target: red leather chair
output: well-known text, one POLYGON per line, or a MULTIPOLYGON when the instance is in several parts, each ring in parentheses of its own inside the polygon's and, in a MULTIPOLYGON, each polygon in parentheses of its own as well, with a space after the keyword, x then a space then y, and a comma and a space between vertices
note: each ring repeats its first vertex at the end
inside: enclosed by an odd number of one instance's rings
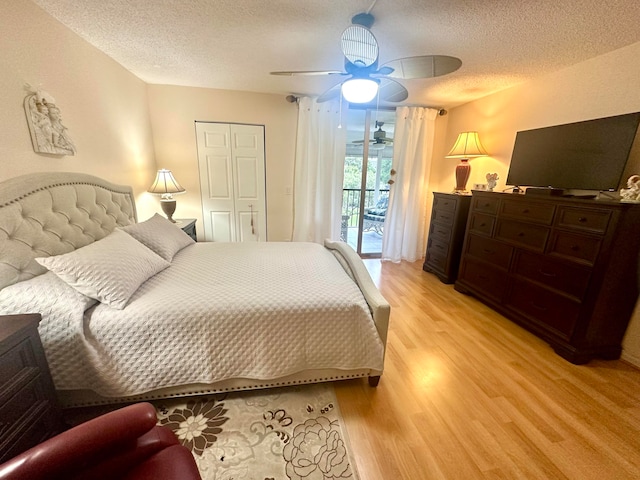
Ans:
POLYGON ((0 465, 0 480, 50 480, 54 479, 127 480, 201 480, 195 461, 190 451, 179 443, 176 437, 170 429, 156 425, 157 419, 155 409, 150 403, 137 403, 106 414, 83 423, 47 440, 0 465))

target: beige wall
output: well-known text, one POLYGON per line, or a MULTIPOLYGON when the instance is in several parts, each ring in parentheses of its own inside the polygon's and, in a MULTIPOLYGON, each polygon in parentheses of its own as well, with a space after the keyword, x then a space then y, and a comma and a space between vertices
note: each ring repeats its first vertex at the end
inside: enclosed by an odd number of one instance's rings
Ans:
MULTIPOLYGON (((42 171, 69 171, 90 173, 118 183, 133 185, 135 192, 141 194, 148 187, 155 169, 155 164, 148 109, 146 84, 62 25, 29 1, 0 0, 0 114, 0 163, 0 180, 26 173, 42 171), (77 149, 76 156, 60 156, 37 154, 33 149, 22 102, 28 93, 23 86, 28 83, 51 94, 62 111, 64 125, 68 128, 77 149)), ((138 209, 141 216, 151 211, 145 195, 140 195, 138 209)))
POLYGON ((291 240, 293 204, 292 190, 298 105, 286 102, 284 96, 245 92, 171 86, 150 85, 148 89, 152 128, 158 168, 170 169, 180 184, 186 189, 186 193, 176 196, 177 202, 176 218, 198 218, 198 234, 202 232, 202 210, 195 129, 194 121, 205 121, 265 125, 265 152, 267 195, 267 236, 269 241, 287 241, 291 240))
MULTIPOLYGON (((626 113, 640 111, 640 42, 627 47, 573 66, 535 80, 451 110, 446 117, 447 129, 436 148, 436 155, 432 172, 432 186, 433 190, 450 191, 454 182, 453 174, 456 161, 443 158, 452 145, 460 131, 478 130, 483 143, 491 157, 471 160, 472 172, 468 184, 483 183, 486 172, 497 172, 500 177, 497 190, 504 190, 510 156, 517 131, 534 128, 626 113)), ((623 358, 640 366, 640 304, 638 304, 625 338, 623 358)), ((632 160, 627 173, 640 173, 640 157, 632 160)), ((638 262, 638 258, 629 260, 638 262)))

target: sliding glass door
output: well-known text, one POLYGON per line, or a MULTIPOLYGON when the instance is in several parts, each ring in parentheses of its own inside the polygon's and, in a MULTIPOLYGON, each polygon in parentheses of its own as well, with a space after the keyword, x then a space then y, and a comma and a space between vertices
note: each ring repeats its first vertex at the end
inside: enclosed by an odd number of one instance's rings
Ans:
POLYGON ((387 208, 389 189, 388 181, 390 174, 393 152, 393 136, 395 120, 395 111, 391 109, 363 109, 351 108, 348 113, 347 126, 347 144, 344 168, 342 217, 342 237, 363 257, 379 257, 381 253, 382 241, 384 233, 384 221, 387 208))

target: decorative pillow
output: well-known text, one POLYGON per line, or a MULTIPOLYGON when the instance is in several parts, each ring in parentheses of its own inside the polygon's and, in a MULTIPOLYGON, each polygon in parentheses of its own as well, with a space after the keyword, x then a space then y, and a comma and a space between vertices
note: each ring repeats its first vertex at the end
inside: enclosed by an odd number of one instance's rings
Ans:
POLYGON ((0 291, 0 314, 4 315, 34 313, 41 313, 44 324, 48 317, 55 318, 66 318, 79 314, 81 320, 83 312, 98 302, 97 301, 79 292, 64 282, 52 272, 47 272, 31 279, 19 282, 6 287, 0 291))
POLYGON ((177 252, 185 247, 195 243, 193 239, 174 224, 167 219, 156 213, 154 216, 143 222, 126 226, 121 229, 149 248, 166 260, 171 261, 177 252))
POLYGON ((108 236, 91 244, 66 254, 34 259, 39 263, 56 274, 65 282, 83 294, 117 309, 123 309, 130 298, 140 285, 149 278, 170 265, 168 262, 126 233, 117 229, 108 236))

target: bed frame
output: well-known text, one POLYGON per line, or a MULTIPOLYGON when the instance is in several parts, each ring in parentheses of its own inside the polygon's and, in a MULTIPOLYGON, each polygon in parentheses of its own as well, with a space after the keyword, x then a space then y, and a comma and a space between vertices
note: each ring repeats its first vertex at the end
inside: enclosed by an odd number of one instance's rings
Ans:
MULTIPOLYGON (((138 222, 132 187, 118 185, 88 174, 58 172, 29 174, 0 182, 0 289, 12 284, 29 279, 46 272, 33 258, 63 254, 89 244, 106 236, 116 228, 138 222)), ((239 378, 221 381, 213 384, 194 384, 162 389, 127 397, 102 397, 89 390, 57 391, 62 406, 80 406, 110 403, 119 403, 171 397, 243 390, 367 377, 371 386, 377 386, 382 372, 369 369, 348 370, 326 369, 305 371, 289 376, 266 380, 239 378)), ((362 261, 352 249, 342 242, 325 241, 325 246, 333 253, 360 288, 370 308, 380 338, 386 346, 390 307, 371 279, 362 261)))

